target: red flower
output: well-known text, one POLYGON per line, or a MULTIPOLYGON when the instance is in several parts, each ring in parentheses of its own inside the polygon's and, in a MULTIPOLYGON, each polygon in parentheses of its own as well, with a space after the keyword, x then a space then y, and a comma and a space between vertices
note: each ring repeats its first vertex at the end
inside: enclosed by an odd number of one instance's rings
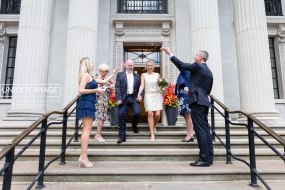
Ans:
POLYGON ((175 108, 177 107, 179 103, 176 95, 175 94, 175 85, 172 85, 171 83, 164 89, 163 96, 163 104, 166 106, 170 106, 175 108))
POLYGON ((110 90, 110 95, 108 101, 108 105, 110 109, 112 109, 116 107, 117 105, 115 94, 115 90, 110 90))

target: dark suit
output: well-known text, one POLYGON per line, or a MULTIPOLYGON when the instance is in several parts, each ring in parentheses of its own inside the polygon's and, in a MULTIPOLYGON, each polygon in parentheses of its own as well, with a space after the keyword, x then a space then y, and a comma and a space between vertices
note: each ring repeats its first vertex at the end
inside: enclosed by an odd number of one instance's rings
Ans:
POLYGON ((208 94, 210 94, 212 88, 213 82, 213 77, 212 73, 208 67, 206 63, 196 63, 190 64, 184 63, 174 56, 172 56, 171 60, 177 67, 180 71, 187 70, 191 72, 190 78, 189 97, 189 103, 191 110, 191 116, 200 151, 199 156, 202 161, 209 163, 213 163, 213 147, 211 135, 208 126, 208 117, 207 119, 209 108, 211 105, 208 98, 208 94))
POLYGON ((128 84, 126 72, 124 71, 125 72, 120 72, 117 74, 115 87, 116 91, 116 99, 117 101, 121 100, 122 104, 118 106, 119 110, 119 135, 121 139, 126 139, 126 120, 128 112, 129 107, 130 107, 133 113, 133 117, 132 124, 133 129, 137 128, 138 120, 139 122, 140 112, 140 104, 136 100, 138 93, 141 81, 140 80, 140 76, 137 74, 133 73, 134 80, 133 83, 133 94, 129 95, 127 94, 128 84))

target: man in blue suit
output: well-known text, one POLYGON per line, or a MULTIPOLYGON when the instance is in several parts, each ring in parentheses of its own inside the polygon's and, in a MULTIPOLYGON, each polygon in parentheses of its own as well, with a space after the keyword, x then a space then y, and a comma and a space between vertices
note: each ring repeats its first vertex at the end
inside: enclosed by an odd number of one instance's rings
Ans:
POLYGON ((126 70, 117 74, 115 86, 116 94, 116 98, 119 110, 119 140, 116 142, 119 144, 126 141, 126 119, 128 112, 129 107, 130 107, 133 113, 132 127, 135 134, 139 132, 137 125, 139 120, 140 114, 140 102, 137 101, 138 93, 141 81, 140 80, 140 76, 137 74, 133 72, 134 66, 134 64, 132 60, 128 60, 125 62, 125 66, 126 70))
POLYGON ((198 144, 200 150, 199 155, 199 159, 193 163, 190 163, 191 166, 208 167, 213 164, 213 147, 211 135, 208 126, 208 115, 209 107, 211 107, 208 97, 211 91, 213 83, 213 77, 212 73, 208 67, 206 63, 208 56, 208 52, 203 50, 199 51, 194 58, 195 62, 191 64, 187 63, 184 63, 174 56, 168 48, 162 48, 160 49, 170 56, 170 60, 174 63, 179 70, 187 70, 191 72, 190 78, 189 99, 189 103, 191 110, 191 115, 198 144))

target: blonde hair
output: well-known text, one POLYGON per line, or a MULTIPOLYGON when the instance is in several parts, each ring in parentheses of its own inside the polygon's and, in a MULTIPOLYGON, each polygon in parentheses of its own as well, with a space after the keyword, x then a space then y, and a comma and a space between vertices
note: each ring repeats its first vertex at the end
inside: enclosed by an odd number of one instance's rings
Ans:
POLYGON ((78 77, 79 84, 80 84, 82 76, 86 73, 87 73, 91 76, 93 77, 92 61, 91 60, 89 57, 85 57, 80 60, 79 75, 79 79, 78 77))
MULTIPOLYGON (((144 71, 145 70, 146 72, 147 68, 147 65, 150 61, 153 65, 153 61, 149 60, 148 60, 145 65, 144 71)), ((153 66, 154 68, 154 65, 153 66)))

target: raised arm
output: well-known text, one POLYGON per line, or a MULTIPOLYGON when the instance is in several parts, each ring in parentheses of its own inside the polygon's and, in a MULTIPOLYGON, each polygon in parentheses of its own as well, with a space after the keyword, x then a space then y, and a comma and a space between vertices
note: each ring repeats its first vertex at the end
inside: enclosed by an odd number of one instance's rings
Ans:
POLYGON ((197 64, 198 63, 188 64, 190 63, 185 63, 181 61, 176 57, 173 55, 169 48, 160 48, 161 51, 163 51, 170 56, 170 59, 176 66, 180 71, 187 70, 192 72, 196 72, 199 68, 197 64))
POLYGON ((98 78, 95 79, 98 84, 105 84, 115 76, 116 74, 121 68, 116 68, 118 69, 114 69, 111 75, 107 77, 107 78, 103 80, 98 78))

